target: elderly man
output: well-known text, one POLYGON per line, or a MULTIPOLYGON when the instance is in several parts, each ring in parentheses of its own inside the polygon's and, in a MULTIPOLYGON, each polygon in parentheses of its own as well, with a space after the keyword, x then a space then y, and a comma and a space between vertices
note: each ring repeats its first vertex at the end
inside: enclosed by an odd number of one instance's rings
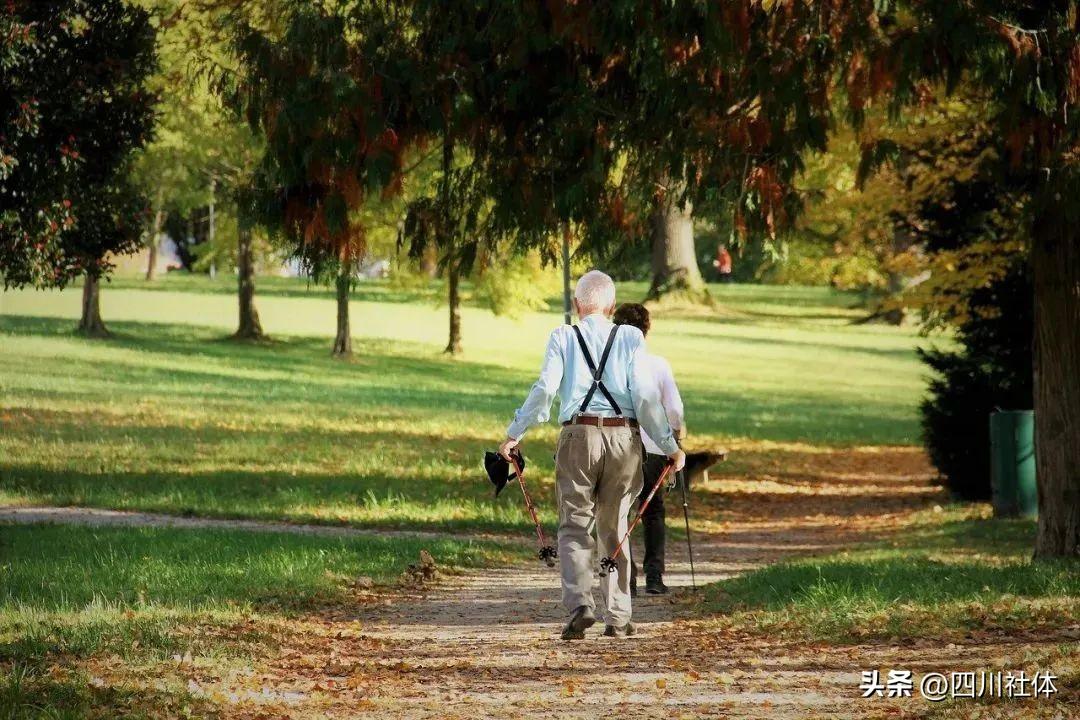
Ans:
MULTIPOLYGON (((556 328, 550 335, 539 378, 509 427, 500 451, 506 457, 530 426, 547 420, 556 391, 561 396, 559 419, 563 426, 556 448, 556 480, 559 515, 558 544, 564 605, 572 614, 561 635, 564 640, 580 639, 596 621, 592 591, 594 547, 603 556, 612 556, 625 532, 630 504, 642 487, 642 446, 638 427, 643 428, 680 470, 686 459, 675 440, 653 376, 642 359, 645 343, 641 331, 629 325, 615 326, 610 319, 615 307, 615 287, 611 278, 595 269, 581 277, 576 286, 574 302, 580 324, 556 328)), ((600 583, 606 625, 604 636, 632 636, 629 562, 624 551, 617 560, 617 573, 607 573, 600 583)))

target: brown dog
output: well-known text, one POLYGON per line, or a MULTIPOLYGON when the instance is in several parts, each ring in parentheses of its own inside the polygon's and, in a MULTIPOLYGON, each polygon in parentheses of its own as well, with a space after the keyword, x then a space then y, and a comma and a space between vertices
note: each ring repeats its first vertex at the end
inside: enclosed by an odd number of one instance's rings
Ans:
POLYGON ((708 470, 717 463, 726 459, 727 451, 723 450, 713 451, 687 452, 683 473, 688 491, 696 481, 708 479, 708 470))

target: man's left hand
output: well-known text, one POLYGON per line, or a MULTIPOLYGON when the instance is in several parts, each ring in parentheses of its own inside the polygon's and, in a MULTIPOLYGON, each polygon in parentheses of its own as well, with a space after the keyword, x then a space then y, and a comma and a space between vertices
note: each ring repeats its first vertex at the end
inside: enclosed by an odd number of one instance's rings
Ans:
POLYGON ((515 449, 519 444, 519 440, 508 437, 499 447, 498 451, 500 455, 509 461, 511 451, 515 449))

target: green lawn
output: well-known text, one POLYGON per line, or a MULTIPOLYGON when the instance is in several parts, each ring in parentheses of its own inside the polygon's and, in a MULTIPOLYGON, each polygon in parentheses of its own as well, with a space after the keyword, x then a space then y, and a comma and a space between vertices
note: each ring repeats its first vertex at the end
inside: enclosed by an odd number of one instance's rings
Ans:
POLYGON ((133 648, 167 655, 191 640, 168 632, 190 622, 227 623, 249 615, 288 616, 317 607, 351 602, 357 588, 396 581, 409 563, 418 561, 421 548, 429 551, 443 570, 506 561, 519 550, 488 542, 402 538, 326 538, 274 532, 135 528, 103 528, 8 525, 0 533, 0 657, 27 663, 53 655, 86 657, 107 649, 127 655, 133 648))
MULTIPOLYGON (((455 360, 442 355, 446 313, 428 297, 409 297, 386 283, 364 285, 352 307, 357 359, 347 364, 327 356, 335 309, 326 291, 297 280, 265 279, 259 309, 274 343, 249 346, 226 341, 235 313, 231 281, 172 276, 152 284, 127 279, 104 291, 103 312, 117 338, 103 343, 71 335, 79 292, 8 292, 0 298, 0 502, 71 504, 198 514, 416 528, 528 529, 523 511, 512 498, 494 502, 479 465, 483 450, 493 448, 534 378, 544 340, 561 315, 534 313, 513 321, 472 306, 464 309, 465 356, 455 360)), ((924 382, 913 349, 919 339, 911 330, 850 324, 852 298, 824 288, 714 287, 720 305, 715 314, 698 317, 674 311, 657 318, 651 347, 671 359, 686 398, 693 444, 716 444, 748 439, 821 445, 910 444, 917 442, 915 410, 924 382)), ((536 483, 550 483, 554 427, 535 430, 525 445, 536 483)), ((637 299, 644 287, 622 287, 623 299, 637 299)))
POLYGON ((289 634, 304 629, 288 626, 319 607, 351 607, 384 583, 396 582, 408 563, 418 561, 421 548, 430 551, 441 570, 503 562, 520 555, 522 548, 469 540, 356 537, 329 538, 270 532, 170 529, 0 525, 0 718, 208 717, 217 709, 190 696, 182 678, 164 676, 155 691, 95 687, 86 665, 104 662, 129 678, 145 673, 157 676, 194 654, 202 667, 219 672, 244 672, 257 657, 277 651, 289 634))
POLYGON ((294 609, 347 600, 348 586, 361 576, 378 583, 395 582, 408 563, 418 562, 420 549, 426 549, 445 567, 478 566, 511 557, 495 543, 404 537, 359 537, 337 538, 239 530, 198 530, 159 528, 98 528, 48 525, 4 527, 0 561, 5 580, 0 590, 0 607, 20 607, 51 611, 72 611, 95 605, 150 608, 161 606, 192 611, 232 609, 294 609))
POLYGON ((718 623, 776 637, 847 642, 961 638, 973 632, 1016 635, 1060 630, 1069 618, 1080 617, 1080 565, 1074 562, 1032 562, 1030 558, 1036 531, 1035 521, 985 518, 985 508, 957 508, 941 513, 926 512, 891 543, 875 543, 829 556, 775 564, 710 586, 700 601, 700 611, 718 616, 718 623))
MULTIPOLYGON (((0 525, 0 718, 211 716, 217 706, 190 694, 177 668, 189 652, 218 677, 240 671, 302 635, 314 607, 344 607, 358 599, 358 576, 392 582, 424 547, 445 567, 498 563, 528 552, 529 523, 516 496, 495 499, 480 466, 483 450, 493 448, 534 378, 547 334, 562 318, 555 298, 550 312, 500 319, 467 298, 463 314, 466 352, 460 359, 443 356, 446 321, 438 287, 420 290, 373 282, 358 289, 352 306, 356 359, 345 363, 328 357, 335 310, 329 291, 287 278, 261 278, 258 304, 272 343, 240 344, 225 339, 235 323, 234 280, 173 275, 151 284, 125 278, 104 289, 103 312, 116 337, 94 342, 73 335, 79 292, 0 292, 0 504, 59 504, 421 530, 495 531, 520 536, 514 543, 363 538, 343 539, 234 531, 0 525), (155 677, 153 689, 128 692, 117 677, 155 677)), ((835 447, 917 444, 916 408, 925 382, 913 348, 925 341, 910 329, 851 324, 860 314, 853 296, 822 288, 712 287, 718 305, 711 310, 670 307, 658 313, 649 346, 671 360, 686 398, 692 446, 733 445, 747 450, 727 467, 737 475, 751 463, 835 447)), ((817 641, 934 633, 942 637, 992 626, 1037 630, 1076 613, 1080 582, 1071 565, 1030 565, 1031 523, 993 523, 951 508, 928 518, 895 544, 866 546, 832 557, 767 567, 708 589, 698 608, 717 624, 817 641)), ((554 425, 535 430, 524 445, 544 519, 551 528, 554 425)), ((644 285, 621 285, 620 300, 640 299, 644 285)))

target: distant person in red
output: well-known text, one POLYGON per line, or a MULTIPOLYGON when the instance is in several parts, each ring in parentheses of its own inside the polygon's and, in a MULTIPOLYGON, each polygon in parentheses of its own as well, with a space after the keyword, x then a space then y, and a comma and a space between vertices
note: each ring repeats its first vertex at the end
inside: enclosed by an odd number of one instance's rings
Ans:
POLYGON ((717 250, 716 259, 712 262, 717 271, 720 282, 728 283, 732 281, 732 258, 725 245, 720 245, 717 250))

